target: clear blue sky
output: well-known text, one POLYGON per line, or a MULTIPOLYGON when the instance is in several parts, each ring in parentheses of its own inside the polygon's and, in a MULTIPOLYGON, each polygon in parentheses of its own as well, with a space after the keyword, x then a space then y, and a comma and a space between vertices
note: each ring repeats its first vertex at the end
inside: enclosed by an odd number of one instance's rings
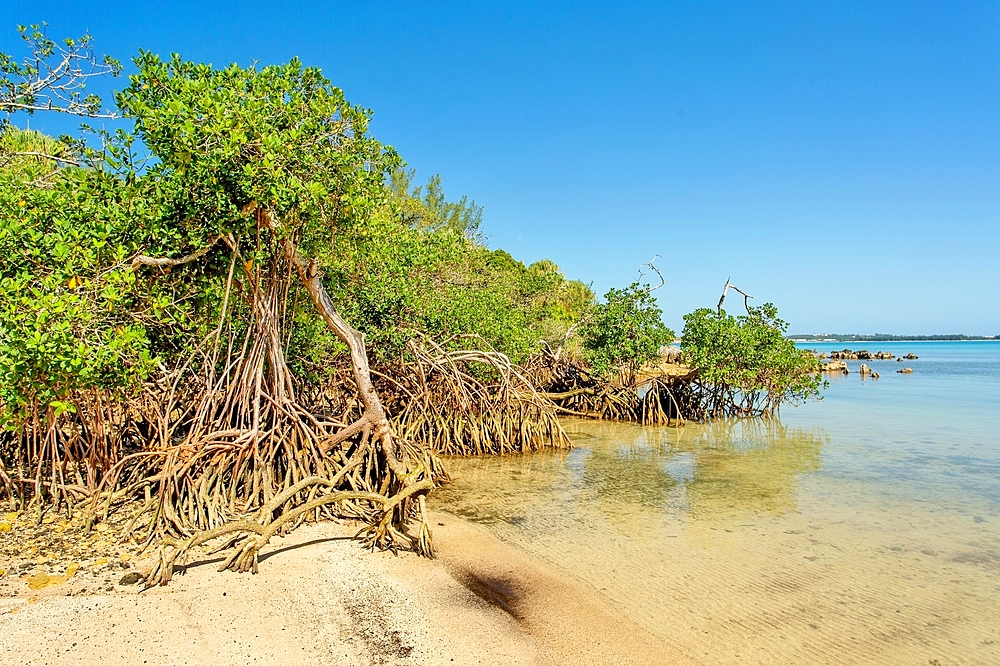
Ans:
MULTIPOLYGON (((375 110, 374 135, 397 148, 422 179, 440 172, 449 197, 467 194, 485 207, 484 226, 491 246, 504 248, 525 262, 551 257, 569 277, 592 281, 597 292, 633 281, 641 264, 658 254, 669 284, 657 294, 667 322, 679 330, 683 313, 715 302, 727 277, 761 301, 774 301, 794 332, 855 332, 1000 334, 1000 6, 997 2, 801 3, 505 3, 53 2, 6 0, 0 8, 0 52, 20 51, 14 24, 47 21, 54 37, 92 33, 98 49, 127 61, 141 48, 215 63, 283 62, 296 55, 323 71, 352 101, 375 110)), ((57 122, 35 117, 33 127, 56 130, 57 122)))

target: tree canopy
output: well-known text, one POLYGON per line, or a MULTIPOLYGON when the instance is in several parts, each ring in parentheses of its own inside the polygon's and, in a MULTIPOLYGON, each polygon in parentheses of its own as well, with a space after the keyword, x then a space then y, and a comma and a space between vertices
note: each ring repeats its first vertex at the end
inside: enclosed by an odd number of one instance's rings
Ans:
POLYGON ((674 338, 674 333, 662 321, 662 312, 655 302, 649 285, 636 282, 623 289, 610 289, 605 296, 605 302, 595 306, 581 328, 584 356, 597 375, 621 374, 626 385, 632 383, 642 367, 659 357, 661 347, 670 344, 674 338))
POLYGON ((699 309, 685 316, 682 351, 684 360, 699 370, 698 381, 707 387, 700 408, 705 416, 774 414, 782 403, 799 401, 818 396, 821 380, 818 375, 819 361, 808 351, 796 349, 794 342, 783 337, 788 324, 780 319, 773 304, 768 303, 758 307, 749 307, 746 315, 732 316, 724 310, 699 309))

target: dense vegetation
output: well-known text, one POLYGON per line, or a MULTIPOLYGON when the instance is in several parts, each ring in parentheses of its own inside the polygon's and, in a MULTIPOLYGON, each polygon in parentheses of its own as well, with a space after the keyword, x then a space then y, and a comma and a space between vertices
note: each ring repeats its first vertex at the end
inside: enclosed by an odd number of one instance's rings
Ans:
POLYGON ((605 302, 595 305, 580 328, 580 333, 583 343, 584 357, 594 373, 600 376, 619 375, 625 384, 633 384, 643 367, 659 357, 661 348, 673 342, 675 333, 662 323, 661 313, 652 296, 650 286, 636 282, 624 289, 611 289, 605 295, 605 302))
POLYGON ((747 315, 733 316, 723 310, 699 309, 685 316, 684 341, 684 355, 688 363, 700 369, 696 384, 699 394, 697 405, 701 417, 769 415, 775 413, 783 402, 805 400, 818 395, 821 381, 818 375, 819 361, 808 351, 797 349, 793 342, 782 336, 788 324, 777 317, 777 309, 769 303, 759 307, 747 307, 747 315))
POLYGON ((223 68, 141 52, 111 111, 83 92, 87 76, 120 72, 115 60, 95 58, 87 39, 56 44, 35 27, 22 32, 34 55, 23 62, 0 56, 0 110, 10 115, 37 110, 121 117, 128 128, 59 140, 4 123, 0 128, 0 372, 0 490, 13 505, 72 509, 82 502, 98 517, 120 506, 138 506, 122 536, 166 545, 155 580, 168 581, 174 558, 198 543, 232 533, 236 547, 226 567, 255 569, 257 550, 276 532, 326 512, 366 520, 370 545, 432 552, 423 498, 444 475, 437 454, 518 452, 569 444, 555 416, 559 412, 653 423, 721 415, 771 414, 782 401, 815 395, 814 361, 792 351, 773 306, 750 310, 745 318, 699 311, 686 319, 683 356, 694 367, 663 375, 660 354, 674 340, 646 283, 609 291, 600 303, 586 284, 568 280, 550 260, 526 266, 501 250, 490 250, 479 233, 482 209, 466 198, 448 202, 438 176, 417 187, 399 154, 367 132, 371 111, 352 104, 318 71, 295 60, 283 65, 223 68))

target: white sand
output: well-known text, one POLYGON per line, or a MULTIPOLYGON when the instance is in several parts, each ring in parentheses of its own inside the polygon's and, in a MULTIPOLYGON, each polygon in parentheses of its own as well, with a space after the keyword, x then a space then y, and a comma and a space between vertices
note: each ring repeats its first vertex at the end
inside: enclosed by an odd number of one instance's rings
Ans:
POLYGON ((25 583, 7 576, 6 597, 0 597, 0 664, 98 664, 105 666, 148 664, 502 664, 689 664, 680 653, 612 610, 596 592, 493 538, 478 527, 444 515, 433 516, 439 559, 431 561, 410 554, 370 553, 348 538, 354 526, 326 524, 301 528, 285 539, 277 538, 262 552, 259 575, 216 571, 220 557, 193 563, 167 586, 140 592, 137 586, 72 597, 87 578, 31 592, 25 583))

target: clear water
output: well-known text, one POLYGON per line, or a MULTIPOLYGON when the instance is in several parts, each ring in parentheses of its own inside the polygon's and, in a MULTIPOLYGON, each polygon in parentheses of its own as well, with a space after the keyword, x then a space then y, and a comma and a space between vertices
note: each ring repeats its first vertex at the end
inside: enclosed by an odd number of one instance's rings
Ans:
MULTIPOLYGON (((869 351, 914 352, 916 361, 867 361, 882 377, 862 380, 853 361, 850 375, 832 377, 823 400, 783 410, 779 421, 729 422, 666 429, 577 420, 564 422, 577 447, 571 452, 448 461, 455 481, 435 494, 434 507, 486 525, 498 537, 561 568, 568 575, 595 588, 623 612, 705 664, 1000 664, 1000 343, 867 343, 869 351), (899 367, 913 367, 913 374, 897 374, 899 367)), ((807 344, 823 352, 861 344, 807 344)))

